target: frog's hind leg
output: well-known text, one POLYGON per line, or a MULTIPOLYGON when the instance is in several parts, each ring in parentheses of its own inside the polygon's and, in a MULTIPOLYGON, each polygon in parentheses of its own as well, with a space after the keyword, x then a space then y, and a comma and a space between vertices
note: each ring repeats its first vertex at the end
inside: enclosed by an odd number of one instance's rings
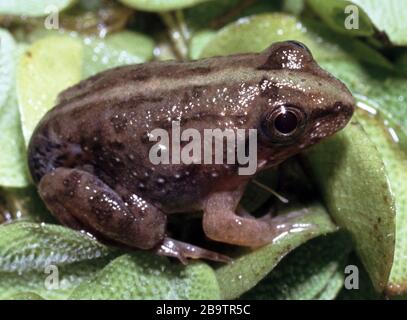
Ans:
POLYGON ((144 249, 150 249, 161 255, 177 258, 184 263, 189 259, 205 259, 222 262, 228 262, 230 258, 215 252, 165 237, 166 225, 166 215, 161 211, 136 195, 129 195, 121 196, 97 177, 85 171, 74 169, 59 168, 54 171, 45 175, 39 183, 39 193, 49 209, 58 219, 63 224, 78 230, 83 229, 129 247, 144 249))
POLYGON ((204 211, 203 222, 203 228, 206 236, 213 240, 225 243, 250 247, 259 247, 272 242, 288 232, 296 232, 305 229, 312 229, 316 226, 309 224, 298 224, 298 215, 286 215, 274 217, 255 218, 246 216, 240 216, 236 214, 236 210, 243 191, 243 189, 232 192, 220 192, 209 196, 205 201, 203 207, 204 211))
POLYGON ((133 248, 148 249, 153 249, 163 241, 166 229, 166 215, 161 211, 135 195, 125 199, 118 194, 97 177, 87 172, 77 169, 59 168, 45 175, 41 180, 38 187, 40 195, 50 210, 63 224, 76 229, 84 229, 92 233, 99 234, 106 238, 133 248))

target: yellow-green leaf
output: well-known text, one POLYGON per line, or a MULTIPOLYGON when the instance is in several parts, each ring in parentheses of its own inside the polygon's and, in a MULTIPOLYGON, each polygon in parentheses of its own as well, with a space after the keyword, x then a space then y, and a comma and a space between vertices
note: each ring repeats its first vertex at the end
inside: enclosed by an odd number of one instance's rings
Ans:
POLYGON ((370 36, 374 34, 374 28, 367 14, 355 6, 351 1, 337 0, 307 0, 307 4, 311 7, 328 26, 338 32, 346 34, 349 36, 370 36), (356 17, 352 16, 357 9, 356 17), (357 22, 357 28, 355 25, 357 22), (348 27, 345 25, 348 24, 348 27))
POLYGON ((5 0, 0 0, 0 14, 17 15, 39 17, 48 15, 52 13, 57 14, 61 11, 73 5, 78 0, 11 0, 13 1, 5 0))
POLYGON ((392 295, 407 293, 407 236, 404 234, 407 227, 407 169, 406 171, 407 158, 406 154, 401 151, 400 147, 394 140, 394 128, 385 126, 384 121, 378 117, 370 116, 366 113, 359 112, 357 118, 380 153, 384 162, 389 179, 390 185, 395 199, 396 213, 396 244, 393 263, 390 276, 389 282, 386 289, 387 294, 392 295))
POLYGON ((72 294, 71 299, 118 299, 122 300, 135 299, 158 299, 162 300, 175 299, 219 299, 219 287, 214 272, 211 267, 204 263, 192 263, 187 266, 176 264, 171 264, 168 259, 144 252, 135 252, 137 253, 124 255, 115 259, 99 272, 91 279, 81 284, 72 294))
POLYGON ((26 144, 29 142, 31 135, 37 124, 47 111, 51 109, 55 104, 59 93, 65 89, 77 83, 81 78, 83 48, 81 43, 77 40, 67 37, 50 36, 39 40, 35 42, 29 47, 20 60, 17 71, 17 93, 21 116, 23 132, 26 144))
POLYGON ((208 1, 213 1, 211 0, 118 0, 128 6, 137 9, 145 11, 160 12, 181 9, 193 6, 200 3, 208 1))
POLYGON ((354 239, 356 250, 365 266, 377 290, 382 291, 386 286, 390 273, 393 260, 395 240, 395 218, 396 213, 395 202, 385 166, 375 145, 370 141, 369 137, 357 121, 352 120, 343 131, 331 138, 321 143, 308 152, 306 156, 312 173, 330 213, 338 225, 348 230, 354 239))

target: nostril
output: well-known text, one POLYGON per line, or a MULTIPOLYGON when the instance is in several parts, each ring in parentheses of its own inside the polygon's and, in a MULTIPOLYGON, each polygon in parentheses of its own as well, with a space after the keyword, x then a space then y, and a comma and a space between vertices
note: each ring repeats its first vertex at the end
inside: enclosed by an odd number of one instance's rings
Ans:
POLYGON ((345 104, 340 102, 336 102, 334 105, 334 109, 336 112, 344 114, 347 118, 349 118, 353 115, 355 108, 353 104, 345 104))

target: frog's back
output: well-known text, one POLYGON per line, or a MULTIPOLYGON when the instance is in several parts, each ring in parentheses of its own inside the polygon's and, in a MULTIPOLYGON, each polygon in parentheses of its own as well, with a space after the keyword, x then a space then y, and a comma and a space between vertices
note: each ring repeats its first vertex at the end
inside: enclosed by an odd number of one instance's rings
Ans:
MULTIPOLYGON (((38 183, 42 176, 58 167, 80 167, 86 170, 90 169, 110 185, 125 184, 126 188, 137 186, 156 198, 162 196, 162 192, 170 193, 177 189, 172 187, 171 181, 179 187, 181 183, 179 177, 191 174, 190 166, 174 165, 154 167, 149 160, 149 149, 156 143, 149 140, 148 135, 150 131, 156 128, 171 130, 172 121, 179 121, 183 127, 192 127, 200 131, 204 129, 242 126, 247 119, 247 106, 237 109, 242 80, 236 73, 240 67, 246 75, 252 71, 253 61, 258 55, 240 55, 233 58, 217 58, 188 63, 172 62, 160 62, 116 68, 96 75, 61 93, 58 105, 44 117, 34 133, 29 150, 29 164, 34 180, 38 183), (165 181, 166 190, 157 187, 157 182, 165 181), (219 92, 219 88, 225 87, 225 91, 219 92)), ((167 194, 166 199, 181 198, 179 192, 173 197, 167 194)), ((205 176, 204 171, 200 170, 196 173, 205 176)), ((200 196, 185 192, 194 198, 200 196)), ((202 181, 202 177, 195 177, 197 181, 202 181)), ((204 192, 197 188, 196 193, 204 192)), ((190 186, 186 181, 186 188, 190 186)))

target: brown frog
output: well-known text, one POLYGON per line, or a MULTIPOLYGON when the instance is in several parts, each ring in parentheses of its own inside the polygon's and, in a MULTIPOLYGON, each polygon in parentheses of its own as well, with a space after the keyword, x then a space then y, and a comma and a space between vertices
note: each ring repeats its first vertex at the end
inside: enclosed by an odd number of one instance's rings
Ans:
POLYGON ((255 129, 257 141, 257 172, 269 168, 342 129, 349 122, 354 110, 354 99, 344 84, 320 68, 305 45, 295 41, 274 43, 263 52, 212 58, 190 62, 156 62, 120 67, 100 73, 61 93, 58 104, 46 114, 35 130, 29 146, 29 167, 40 194, 49 209, 63 224, 75 229, 85 230, 100 237, 129 247, 155 251, 159 254, 176 257, 183 261, 189 258, 203 258, 220 261, 229 260, 223 255, 172 239, 166 233, 167 214, 203 210, 202 226, 206 236, 215 241, 242 246, 253 247, 263 246, 293 227, 289 217, 257 219, 237 214, 237 206, 247 184, 255 174, 238 175, 239 163, 207 164, 201 163, 153 164, 149 156, 154 142, 150 141, 151 132, 157 128, 170 129, 174 121, 179 121, 181 130, 192 128, 202 133, 206 129, 255 129))

